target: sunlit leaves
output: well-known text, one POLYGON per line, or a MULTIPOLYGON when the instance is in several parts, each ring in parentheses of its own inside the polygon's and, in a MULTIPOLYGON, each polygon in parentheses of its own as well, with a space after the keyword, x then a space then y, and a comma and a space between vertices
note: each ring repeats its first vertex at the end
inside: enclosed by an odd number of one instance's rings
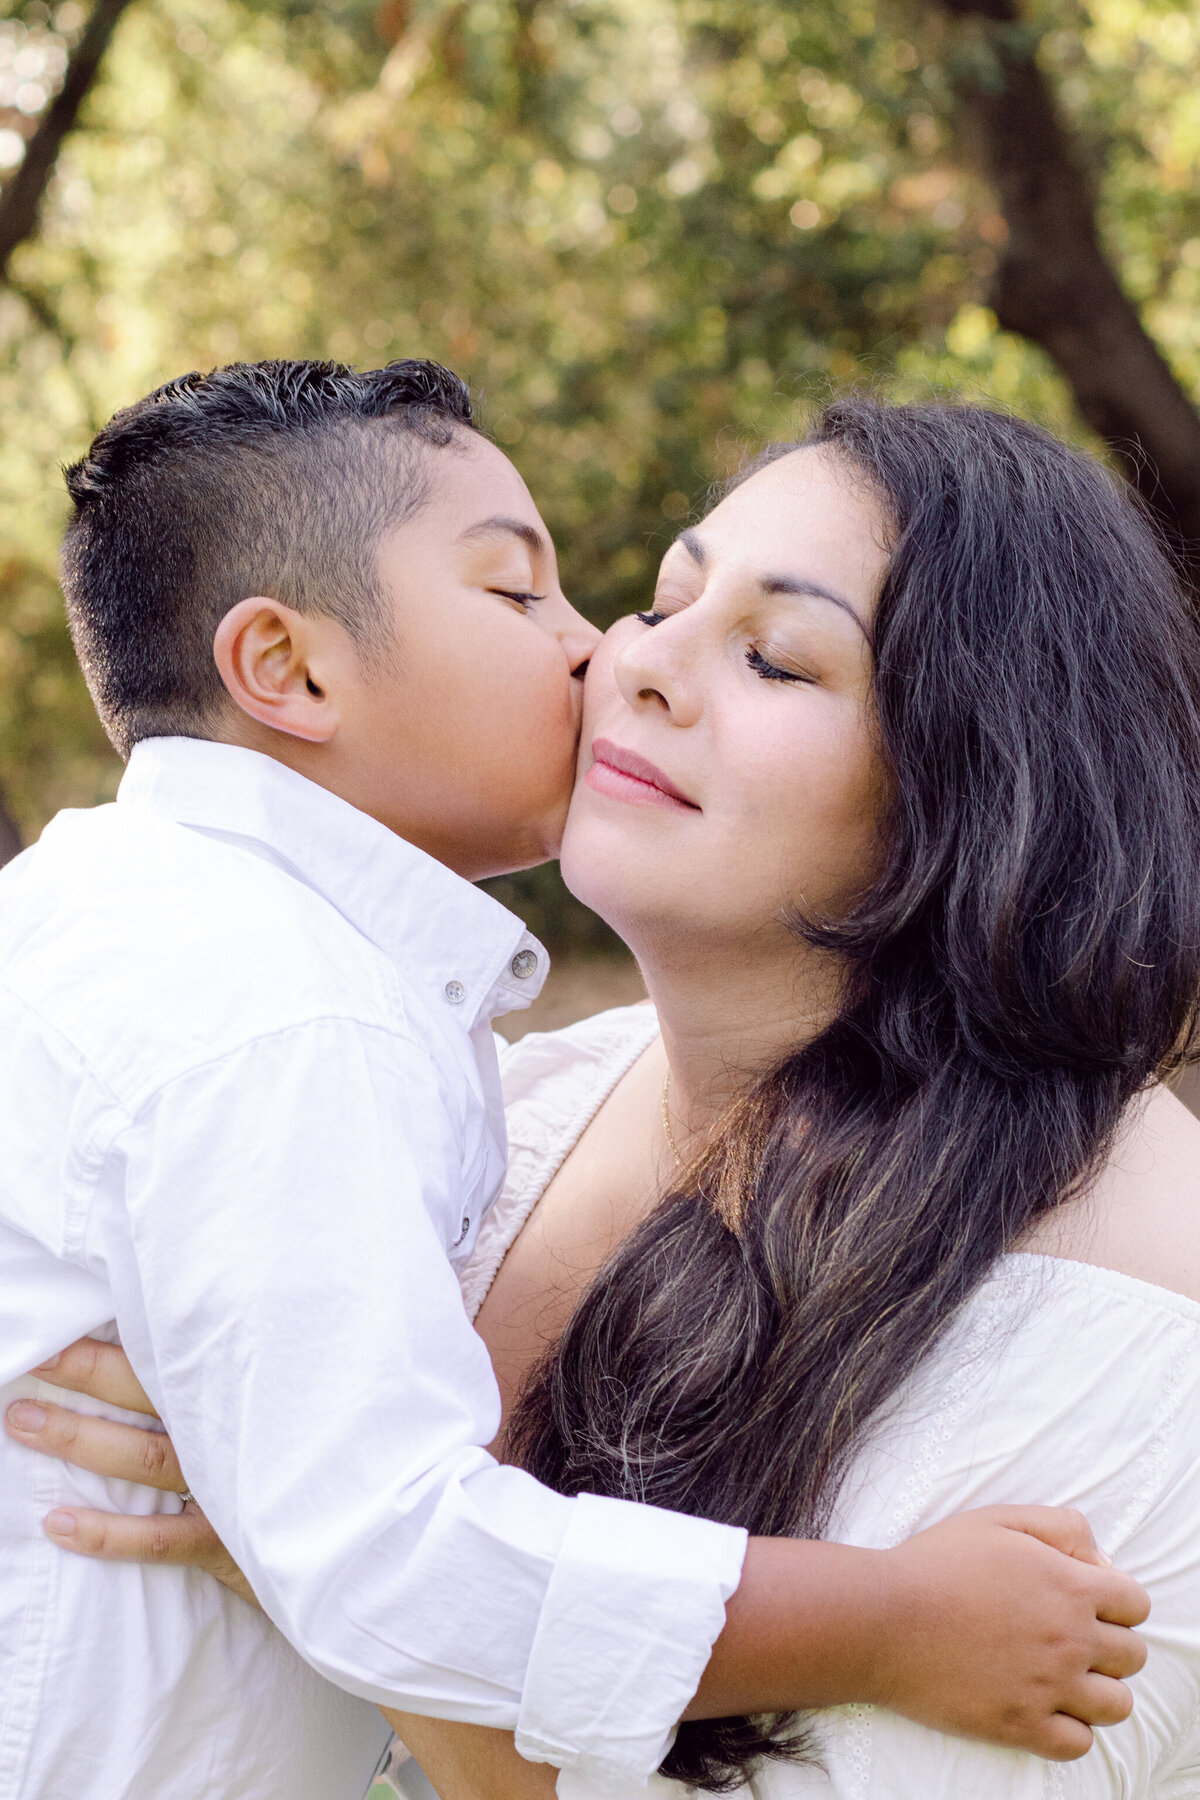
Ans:
MULTIPOLYGON (((179 371, 245 355, 333 355, 366 364, 406 353, 439 356, 473 379, 490 428, 519 463, 560 542, 567 585, 602 621, 643 602, 657 555, 712 481, 838 383, 883 379, 902 395, 962 387, 1075 430, 1065 393, 1042 356, 997 330, 984 298, 1003 228, 992 197, 963 166, 953 130, 953 61, 974 53, 934 9, 894 0, 874 6, 831 0, 445 0, 160 0, 129 12, 86 121, 62 158, 40 239, 14 265, 28 300, 0 294, 0 558, 0 774, 30 825, 66 796, 90 797, 112 774, 82 700, 53 604, 53 553, 63 503, 56 471, 113 408, 179 371)), ((1104 228, 1146 317, 1187 381, 1200 385, 1200 44, 1193 12, 1140 0, 1047 0, 1029 18, 1102 195, 1104 228)), ((38 25, 25 5, 8 9, 25 34, 65 32, 67 1, 38 25)), ((8 66, 0 22, 0 107, 8 66)))

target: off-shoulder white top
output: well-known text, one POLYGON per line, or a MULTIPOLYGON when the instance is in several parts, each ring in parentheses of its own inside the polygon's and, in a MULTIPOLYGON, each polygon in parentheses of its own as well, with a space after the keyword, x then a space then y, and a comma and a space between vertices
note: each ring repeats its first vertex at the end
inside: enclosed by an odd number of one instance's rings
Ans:
MULTIPOLYGON (((1082 1761, 1065 1766, 944 1736, 872 1707, 853 1706, 817 1714, 825 1769, 770 1767, 744 1792, 768 1800, 1178 1800, 1200 1800, 1200 1305, 1159 1287, 1090 1265, 1038 1255, 1003 1256, 955 1326, 908 1384, 855 1460, 839 1500, 833 1536, 867 1546, 885 1547, 958 1510, 996 1502, 1076 1505, 1086 1513, 1100 1543, 1152 1593, 1148 1664, 1135 1683, 1137 1707, 1130 1722, 1097 1733, 1097 1745, 1082 1761)), ((585 1126, 658 1029, 650 1007, 617 1009, 553 1034, 529 1035, 502 1056, 511 1149, 508 1180, 463 1278, 466 1302, 473 1317, 511 1243, 585 1126)), ((649 1789, 655 1800, 682 1800, 682 1789, 657 1777, 649 1789)), ((592 1790, 564 1776, 559 1796, 587 1800, 592 1790)))

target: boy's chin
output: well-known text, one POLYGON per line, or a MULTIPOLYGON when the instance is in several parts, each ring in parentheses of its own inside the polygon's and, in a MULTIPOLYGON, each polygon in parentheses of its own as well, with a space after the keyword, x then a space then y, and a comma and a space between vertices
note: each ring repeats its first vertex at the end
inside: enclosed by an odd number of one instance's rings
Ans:
POLYGON ((558 850, 557 845, 554 849, 532 852, 524 856, 515 856, 511 859, 497 859, 496 866, 487 868, 472 875, 471 879, 478 881, 488 880, 516 874, 557 860, 558 850))
POLYGON ((486 866, 472 872, 472 880, 484 880, 518 873, 558 860, 565 817, 552 830, 530 835, 528 841, 493 847, 486 866))
POLYGON ((531 857, 523 862, 506 862, 502 868, 490 869, 486 875, 476 875, 472 878, 478 882, 491 882, 491 880, 501 880, 508 875, 524 875, 525 869, 539 869, 549 862, 558 862, 558 850, 544 857, 531 857))
POLYGON ((557 860, 565 831, 572 788, 565 787, 559 798, 540 815, 531 817, 521 825, 497 833, 490 840, 477 843, 476 866, 470 870, 471 879, 481 880, 513 874, 557 860))

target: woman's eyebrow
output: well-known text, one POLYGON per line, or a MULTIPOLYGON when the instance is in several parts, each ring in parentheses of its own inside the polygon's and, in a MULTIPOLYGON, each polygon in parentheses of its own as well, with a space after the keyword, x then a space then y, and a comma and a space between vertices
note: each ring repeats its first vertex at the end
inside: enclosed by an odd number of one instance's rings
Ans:
MULTIPOLYGON (((849 615, 868 641, 872 642, 871 633, 856 609, 845 596, 806 577, 786 575, 765 575, 759 578, 759 584, 765 593, 792 595, 799 597, 822 599, 838 607, 849 615)), ((684 548, 695 563, 702 568, 706 566, 707 558, 704 546, 696 533, 689 529, 679 534, 676 540, 684 548)))
POLYGON ((534 555, 544 555, 548 548, 546 541, 538 531, 526 522, 505 516, 492 516, 476 522, 465 528, 460 535, 460 541, 476 538, 509 535, 514 536, 527 546, 534 555))
POLYGON ((784 575, 768 575, 760 578, 760 585, 767 594, 780 594, 825 600, 848 614, 870 644, 871 636, 867 626, 853 605, 843 596, 808 578, 784 575))
POLYGON ((695 531, 686 529, 677 536, 675 542, 681 544, 695 563, 702 568, 706 565, 706 555, 704 547, 695 531))

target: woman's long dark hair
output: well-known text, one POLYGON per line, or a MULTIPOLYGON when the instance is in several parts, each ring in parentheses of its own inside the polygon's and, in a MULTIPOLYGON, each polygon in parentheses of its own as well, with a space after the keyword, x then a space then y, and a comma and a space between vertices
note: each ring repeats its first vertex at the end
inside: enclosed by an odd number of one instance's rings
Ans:
MULTIPOLYGON (((935 405, 896 408, 856 397, 831 406, 807 444, 826 446, 875 488, 892 520, 893 548, 875 625, 875 696, 883 754, 894 779, 882 874, 845 918, 795 921, 806 940, 840 953, 849 972, 841 1015, 754 1087, 709 1150, 602 1271, 521 1400, 510 1440, 516 1459, 559 1490, 625 1496, 775 1534, 821 1535, 849 1459, 868 1424, 940 1337, 1004 1250, 1097 1170, 1128 1101, 1179 1060, 1192 1037, 1200 985, 1200 650, 1173 566, 1134 502, 1102 468, 1031 425, 978 408, 935 405)), ((793 1716, 685 1723, 663 1772, 712 1792, 729 1791, 765 1756, 802 1757, 812 1746, 793 1716)))

